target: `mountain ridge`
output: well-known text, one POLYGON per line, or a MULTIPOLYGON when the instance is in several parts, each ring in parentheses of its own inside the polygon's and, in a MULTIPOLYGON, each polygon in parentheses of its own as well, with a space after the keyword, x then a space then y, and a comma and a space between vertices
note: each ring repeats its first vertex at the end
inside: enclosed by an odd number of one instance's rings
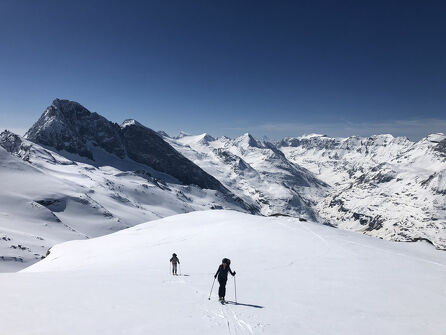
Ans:
POLYGON ((286 138, 275 142, 259 139, 247 133, 233 139, 223 136, 216 138, 207 133, 192 135, 183 132, 178 136, 170 137, 164 132, 156 132, 133 119, 124 120, 121 124, 114 123, 72 101, 55 99, 26 134, 26 138, 7 131, 0 134, 0 178, 5 187, 0 192, 0 252, 2 269, 17 269, 44 257, 46 249, 60 241, 98 236, 145 221, 180 213, 206 209, 232 209, 268 216, 290 216, 395 241, 428 241, 439 249, 446 249, 446 136, 440 133, 430 135, 417 142, 387 134, 366 137, 332 138, 325 135, 315 134, 286 138))
POLYGON ((203 188, 207 188, 226 192, 223 186, 213 177, 207 174, 200 168, 178 153, 154 131, 136 121, 125 120, 121 126, 108 120, 96 113, 91 112, 77 102, 67 100, 55 99, 38 120, 26 133, 24 137, 33 142, 56 149, 59 152, 65 151, 82 156, 95 161, 94 152, 91 147, 99 147, 121 159, 128 157, 136 162, 144 164, 174 177, 186 184, 195 184, 203 188))

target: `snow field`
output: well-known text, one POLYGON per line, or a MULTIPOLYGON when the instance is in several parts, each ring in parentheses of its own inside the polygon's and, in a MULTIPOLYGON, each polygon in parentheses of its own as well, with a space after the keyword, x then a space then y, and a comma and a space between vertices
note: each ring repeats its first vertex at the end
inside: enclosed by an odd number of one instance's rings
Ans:
MULTIPOLYGON (((444 308, 446 273, 446 254, 424 243, 399 244, 290 218, 268 218, 231 211, 202 211, 173 216, 139 225, 110 235, 88 240, 67 242, 53 247, 48 258, 20 272, 0 275, 0 284, 3 290, 0 306, 5 313, 0 314, 2 330, 10 334, 299 334, 443 334, 446 324, 444 308), (232 258, 232 269, 236 271, 238 305, 220 305, 217 301, 217 282, 210 302, 208 297, 214 274, 223 257, 232 258), (179 256, 183 276, 170 276, 169 258, 174 251, 179 256)), ((226 299, 234 301, 234 279, 229 275, 226 299)))
POLYGON ((122 171, 109 166, 97 167, 86 163, 74 162, 28 141, 24 140, 23 151, 19 151, 19 157, 8 152, 0 145, 0 257, 0 272, 11 272, 20 270, 41 259, 52 245, 70 240, 90 238, 105 235, 144 222, 180 213, 211 208, 216 205, 222 208, 238 208, 238 204, 230 203, 214 190, 203 190, 198 187, 166 183, 153 177, 140 165, 122 159, 122 164, 132 165, 132 171, 122 171), (22 155, 28 159, 22 160, 22 155))

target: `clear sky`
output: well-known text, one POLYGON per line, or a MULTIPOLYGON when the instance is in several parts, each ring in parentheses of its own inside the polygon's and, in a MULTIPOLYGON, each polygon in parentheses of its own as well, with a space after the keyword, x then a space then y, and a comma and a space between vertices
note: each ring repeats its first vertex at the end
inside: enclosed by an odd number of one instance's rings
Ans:
POLYGON ((131 1, 0 0, 0 127, 22 132, 31 126, 55 97, 78 101, 89 109, 119 123, 127 118, 134 118, 153 129, 175 134, 180 130, 192 133, 235 136, 249 131, 258 137, 265 135, 273 139, 315 132, 334 136, 369 135, 376 133, 391 133, 416 139, 433 132, 446 132, 446 1, 235 1, 131 1))

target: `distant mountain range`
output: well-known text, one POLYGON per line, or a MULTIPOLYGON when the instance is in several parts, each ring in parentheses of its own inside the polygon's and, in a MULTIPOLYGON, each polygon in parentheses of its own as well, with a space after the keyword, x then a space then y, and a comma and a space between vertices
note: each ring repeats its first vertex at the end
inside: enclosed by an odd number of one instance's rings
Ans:
POLYGON ((306 168, 332 187, 332 192, 318 203, 315 210, 325 221, 338 227, 363 232, 370 235, 397 241, 415 241, 421 239, 428 240, 440 249, 446 249, 446 137, 442 134, 433 134, 417 142, 412 142, 405 138, 388 135, 379 135, 366 138, 357 137, 341 138, 333 138, 317 135, 282 140, 276 144, 289 160, 306 168))
POLYGON ((56 99, 22 138, 8 131, 0 133, 0 271, 16 270, 44 257, 48 248, 60 241, 98 236, 156 218, 189 211, 226 208, 268 216, 283 215, 297 217, 396 241, 427 240, 441 250, 446 248, 446 135, 434 134, 417 142, 389 135, 380 135, 369 137, 332 138, 314 134, 272 142, 256 139, 248 133, 235 139, 224 137, 215 138, 208 134, 170 136, 164 132, 156 132, 134 120, 127 120, 118 125, 72 101, 56 99))

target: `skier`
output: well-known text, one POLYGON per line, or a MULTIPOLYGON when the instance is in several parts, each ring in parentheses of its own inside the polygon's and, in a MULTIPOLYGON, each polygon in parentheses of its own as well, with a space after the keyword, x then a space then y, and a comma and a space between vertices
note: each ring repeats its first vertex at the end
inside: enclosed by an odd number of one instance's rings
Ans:
POLYGON ((173 253, 172 258, 171 257, 170 261, 172 264, 172 273, 173 275, 177 275, 177 264, 180 264, 180 262, 176 254, 177 253, 173 253))
POLYGON ((223 303, 225 303, 225 299, 226 287, 228 272, 233 276, 235 276, 236 272, 231 270, 230 265, 231 261, 227 258, 222 259, 222 263, 219 267, 214 277, 216 279, 218 275, 218 281, 220 285, 219 290, 219 300, 223 303))

